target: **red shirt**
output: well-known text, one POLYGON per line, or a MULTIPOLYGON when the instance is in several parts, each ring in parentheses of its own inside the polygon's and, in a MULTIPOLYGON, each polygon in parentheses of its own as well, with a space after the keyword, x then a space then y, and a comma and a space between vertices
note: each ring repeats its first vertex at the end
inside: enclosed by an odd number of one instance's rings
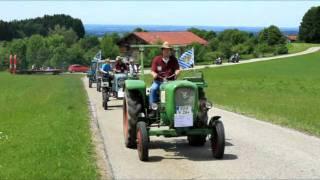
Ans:
MULTIPOLYGON (((164 77, 168 77, 174 74, 176 70, 180 69, 179 68, 179 65, 177 60, 174 56, 170 56, 169 59, 170 60, 166 63, 164 62, 162 58, 163 58, 161 54, 160 56, 157 56, 153 59, 151 69, 152 71, 158 74, 158 76, 164 77)), ((163 79, 158 77, 154 80, 161 81, 163 81, 163 79)), ((170 80, 174 80, 174 76, 170 78, 167 79, 170 80)))
POLYGON ((115 65, 115 70, 120 72, 123 73, 128 70, 126 64, 122 63, 118 63, 118 61, 115 65))

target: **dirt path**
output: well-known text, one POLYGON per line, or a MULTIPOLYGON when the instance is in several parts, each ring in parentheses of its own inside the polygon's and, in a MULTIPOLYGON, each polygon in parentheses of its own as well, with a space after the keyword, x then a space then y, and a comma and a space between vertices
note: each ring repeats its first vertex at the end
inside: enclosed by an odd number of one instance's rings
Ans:
POLYGON ((187 142, 186 138, 173 138, 151 137, 151 141, 149 154, 150 158, 150 162, 143 162, 139 161, 137 151, 132 149, 125 148, 124 144, 122 128, 122 100, 112 100, 110 110, 105 111, 102 107, 102 94, 97 92, 95 88, 88 88, 87 79, 84 78, 85 86, 91 103, 96 107, 95 109, 100 131, 104 141, 106 156, 110 165, 109 171, 114 179, 203 179, 226 178, 240 179, 247 178, 253 179, 270 178, 283 178, 287 179, 296 178, 301 178, 305 179, 314 178, 320 179, 320 139, 292 130, 260 121, 230 112, 215 108, 209 112, 211 117, 213 114, 222 116, 225 127, 226 136, 227 144, 226 142, 225 156, 223 160, 216 160, 212 158, 211 151, 208 141, 204 147, 190 147, 187 142))

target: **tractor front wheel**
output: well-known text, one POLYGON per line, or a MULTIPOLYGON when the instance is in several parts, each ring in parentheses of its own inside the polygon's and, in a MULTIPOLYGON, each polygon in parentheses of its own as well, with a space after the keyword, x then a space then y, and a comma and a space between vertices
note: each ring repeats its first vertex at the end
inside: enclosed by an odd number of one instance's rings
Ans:
POLYGON ((211 145, 213 156, 218 159, 222 159, 224 154, 225 144, 225 136, 223 123, 219 120, 217 120, 213 122, 211 138, 211 145))
POLYGON ((149 138, 146 126, 146 123, 142 121, 141 121, 137 123, 137 142, 137 146, 139 158, 142 161, 148 161, 149 143, 149 138))

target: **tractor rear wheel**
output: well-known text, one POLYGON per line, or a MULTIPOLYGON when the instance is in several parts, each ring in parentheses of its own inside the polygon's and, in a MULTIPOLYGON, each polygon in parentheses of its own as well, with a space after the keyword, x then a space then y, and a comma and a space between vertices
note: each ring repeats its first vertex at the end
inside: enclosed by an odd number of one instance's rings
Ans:
POLYGON ((142 107, 142 101, 138 93, 128 91, 125 95, 123 101, 123 130, 124 136, 125 146, 129 148, 135 148, 137 144, 136 139, 136 127, 138 119, 138 116, 141 111, 142 107))
POLYGON ((211 141, 211 145, 213 156, 218 159, 222 159, 224 154, 225 144, 225 136, 223 123, 219 120, 217 120, 212 123, 214 123, 212 127, 211 141))
POLYGON ((188 141, 189 145, 194 146, 203 146, 205 144, 206 140, 206 135, 189 135, 188 137, 188 141))
POLYGON ((146 124, 145 122, 141 121, 140 120, 137 124, 137 142, 137 146, 139 158, 142 161, 148 161, 149 143, 149 138, 147 129, 146 124))
POLYGON ((92 88, 92 81, 93 80, 89 79, 89 88, 92 88))
POLYGON ((97 91, 100 92, 101 92, 101 80, 97 79, 97 84, 96 82, 97 86, 97 91))

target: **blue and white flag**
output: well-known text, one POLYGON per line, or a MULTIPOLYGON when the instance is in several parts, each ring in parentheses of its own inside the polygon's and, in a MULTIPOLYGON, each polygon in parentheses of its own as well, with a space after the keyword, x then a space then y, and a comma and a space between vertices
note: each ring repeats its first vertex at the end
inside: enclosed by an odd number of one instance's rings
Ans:
POLYGON ((94 56, 94 58, 93 59, 97 61, 100 61, 102 59, 101 50, 94 56))
POLYGON ((181 69, 185 69, 192 68, 194 65, 194 50, 193 48, 183 53, 179 59, 178 58, 179 65, 181 69))

